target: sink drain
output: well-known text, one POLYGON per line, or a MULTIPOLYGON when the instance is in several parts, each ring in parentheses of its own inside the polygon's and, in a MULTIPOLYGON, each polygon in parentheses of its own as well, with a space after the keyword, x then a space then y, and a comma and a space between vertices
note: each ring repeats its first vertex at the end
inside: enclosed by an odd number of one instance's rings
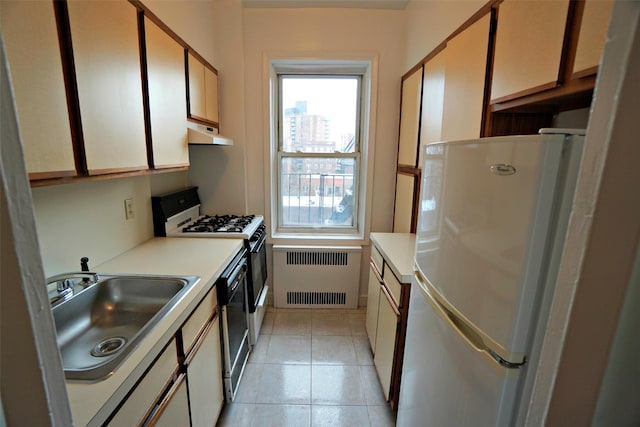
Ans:
POLYGON ((113 337, 104 340, 97 344, 91 351, 90 354, 96 357, 101 357, 108 356, 118 351, 123 347, 126 342, 126 339, 122 337, 113 337))

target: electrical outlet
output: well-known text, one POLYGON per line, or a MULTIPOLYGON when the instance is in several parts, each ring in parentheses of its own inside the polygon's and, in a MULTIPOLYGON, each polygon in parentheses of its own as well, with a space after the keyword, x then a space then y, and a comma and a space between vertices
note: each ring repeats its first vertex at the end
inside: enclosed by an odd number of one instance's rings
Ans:
POLYGON ((135 211, 134 207, 133 200, 132 198, 128 199, 125 199, 124 203, 125 207, 125 214, 126 220, 129 220, 135 218, 135 211))

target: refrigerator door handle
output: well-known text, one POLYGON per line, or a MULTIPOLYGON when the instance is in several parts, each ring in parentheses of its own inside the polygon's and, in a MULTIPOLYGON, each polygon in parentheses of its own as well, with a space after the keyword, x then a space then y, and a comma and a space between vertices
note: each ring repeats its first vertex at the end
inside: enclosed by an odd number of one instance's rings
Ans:
POLYGON ((418 280, 419 288, 426 299, 441 318, 450 325, 453 330, 457 332, 460 337, 473 349, 484 354, 491 362, 496 363, 505 368, 516 369, 525 363, 512 363, 503 359, 489 348, 484 342, 481 337, 460 319, 451 312, 436 301, 422 281, 418 273, 416 276, 418 280))

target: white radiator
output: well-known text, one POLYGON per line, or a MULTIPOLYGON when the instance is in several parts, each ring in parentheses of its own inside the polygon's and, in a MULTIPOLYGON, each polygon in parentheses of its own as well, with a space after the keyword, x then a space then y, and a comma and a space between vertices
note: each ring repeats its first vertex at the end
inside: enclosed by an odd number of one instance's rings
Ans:
POLYGON ((273 272, 274 306, 278 308, 311 308, 315 307, 330 308, 357 308, 360 276, 361 246, 303 246, 273 245, 273 272))

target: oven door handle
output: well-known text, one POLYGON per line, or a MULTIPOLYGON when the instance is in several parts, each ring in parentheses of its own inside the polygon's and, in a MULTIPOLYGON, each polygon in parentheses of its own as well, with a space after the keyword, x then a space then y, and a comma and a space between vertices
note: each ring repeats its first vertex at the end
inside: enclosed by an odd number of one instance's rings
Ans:
POLYGON ((234 293, 242 279, 246 274, 246 262, 242 262, 233 272, 229 277, 229 281, 231 284, 229 288, 230 294, 234 293))
POLYGON ((254 248, 249 251, 252 253, 259 253, 262 249, 266 241, 266 236, 263 235, 258 242, 254 247, 254 248))

